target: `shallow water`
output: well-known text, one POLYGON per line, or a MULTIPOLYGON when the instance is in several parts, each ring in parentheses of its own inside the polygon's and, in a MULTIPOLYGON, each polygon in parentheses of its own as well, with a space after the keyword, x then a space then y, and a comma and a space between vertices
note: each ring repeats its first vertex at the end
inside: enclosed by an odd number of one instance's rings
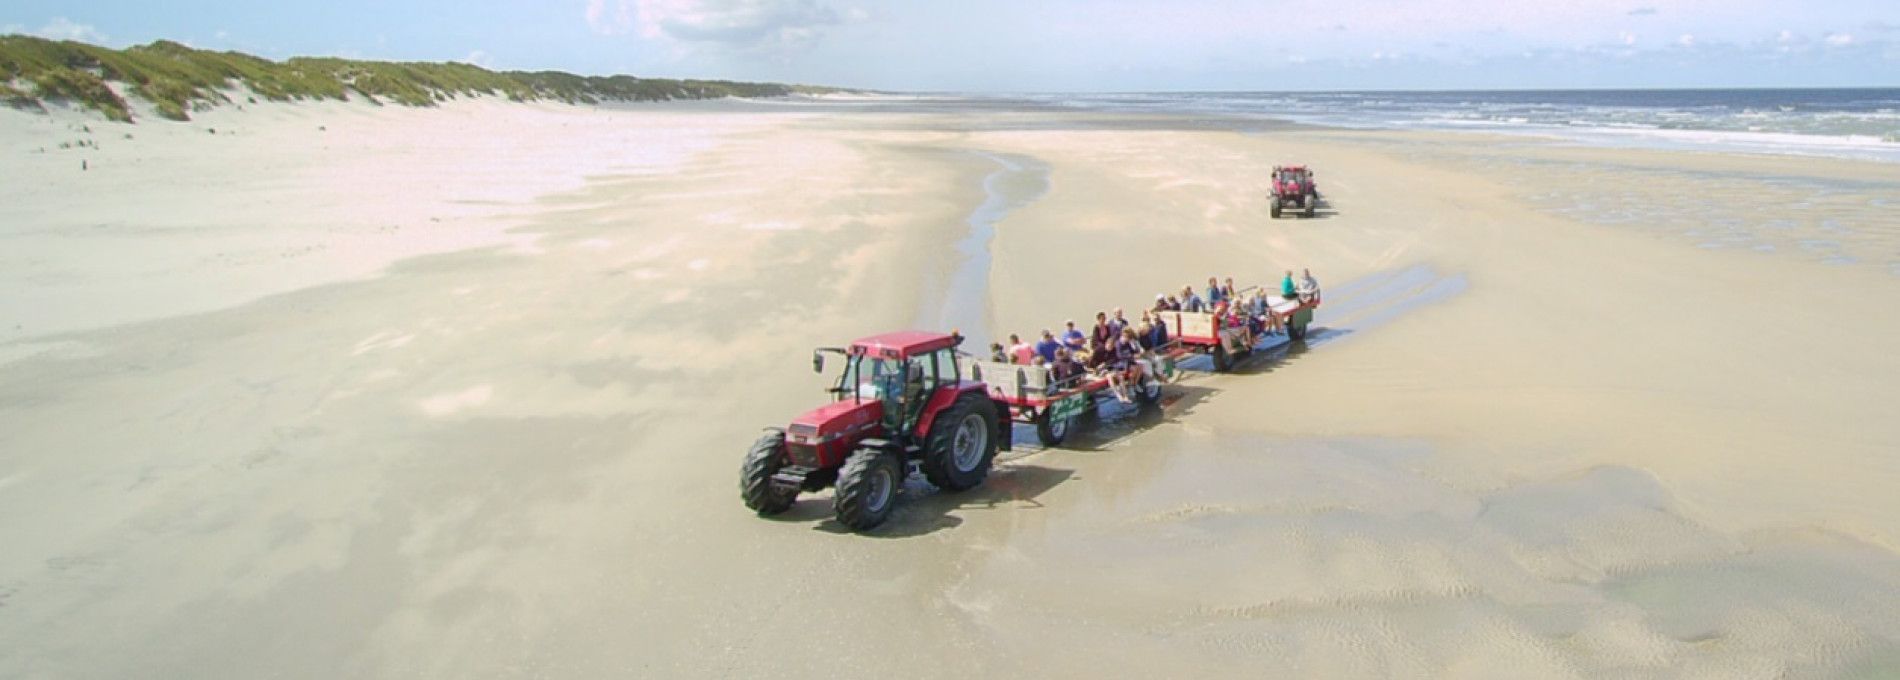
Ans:
POLYGON ((989 281, 992 257, 990 251, 997 224, 1012 211, 1032 203, 1048 190, 1048 167, 1035 159, 1017 155, 974 152, 979 156, 995 164, 998 168, 985 176, 982 182, 985 198, 965 220, 970 232, 956 244, 958 264, 941 287, 925 286, 927 301, 920 307, 917 328, 935 330, 957 330, 966 337, 965 351, 977 352, 994 341, 989 281))
POLYGON ((1423 144, 1412 145, 1411 156, 1433 164, 1466 165, 1524 191, 1525 200, 1544 211, 1583 222, 1674 237, 1702 249, 1743 251, 1776 257, 1791 257, 1841 266, 1865 265, 1891 270, 1900 262, 1900 216, 1889 207, 1900 195, 1900 183, 1889 174, 1862 178, 1828 177, 1801 174, 1797 165, 1775 173, 1744 169, 1721 170, 1603 162, 1564 155, 1560 150, 1548 155, 1531 155, 1512 150, 1423 144))

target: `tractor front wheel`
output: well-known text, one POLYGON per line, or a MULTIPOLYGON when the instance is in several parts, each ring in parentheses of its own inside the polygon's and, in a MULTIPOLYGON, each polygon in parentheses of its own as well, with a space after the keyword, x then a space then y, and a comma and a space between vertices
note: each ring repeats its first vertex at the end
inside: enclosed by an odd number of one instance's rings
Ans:
POLYGON ((963 491, 980 485, 986 478, 999 447, 1000 428, 995 403, 984 394, 969 392, 960 396, 947 408, 934 418, 927 437, 922 469, 927 479, 934 485, 947 491, 963 491))
POLYGON ((840 469, 834 499, 834 510, 837 521, 855 531, 869 530, 883 523, 889 518, 896 503, 895 499, 903 484, 903 464, 895 454, 876 448, 864 448, 854 452, 840 469))
POLYGON ((1282 210, 1281 201, 1278 196, 1272 198, 1272 204, 1270 208, 1270 214, 1273 219, 1279 219, 1282 215, 1282 210))
POLYGON ((781 432, 767 432, 759 438, 747 453, 741 472, 741 496, 746 506, 761 515, 774 515, 784 512, 792 506, 796 497, 796 491, 782 491, 774 487, 772 478, 782 467, 784 458, 785 434, 781 432))
POLYGON ((1305 209, 1304 216, 1310 218, 1315 216, 1318 200, 1317 195, 1308 195, 1305 205, 1305 209))

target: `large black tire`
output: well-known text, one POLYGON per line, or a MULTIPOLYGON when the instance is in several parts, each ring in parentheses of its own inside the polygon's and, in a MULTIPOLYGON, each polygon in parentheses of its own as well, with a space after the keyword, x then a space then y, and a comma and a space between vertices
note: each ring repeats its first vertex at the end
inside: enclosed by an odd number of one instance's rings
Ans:
POLYGON ((1290 340, 1302 342, 1306 339, 1307 335, 1308 327, 1306 323, 1288 323, 1288 336, 1290 340))
POLYGON ((1224 341, 1217 337, 1215 345, 1211 355, 1214 367, 1217 372, 1227 372, 1232 368, 1233 362, 1233 358, 1226 349, 1224 341))
POLYGON ((1282 215, 1281 199, 1277 196, 1272 197, 1272 204, 1270 208, 1270 214, 1273 219, 1279 219, 1282 215))
POLYGON ((995 402, 983 394, 968 392, 958 397, 956 401, 933 419, 927 438, 921 467, 927 479, 934 485, 946 491, 963 491, 980 485, 986 478, 999 447, 1000 428, 995 402))
POLYGON ((896 454, 875 448, 862 448, 852 454, 840 469, 834 498, 834 510, 837 521, 855 531, 869 530, 885 522, 891 515, 904 480, 903 465, 896 454))
POLYGON ((792 506, 796 498, 796 491, 786 492, 774 488, 771 479, 783 466, 784 458, 785 435, 781 432, 767 432, 759 438, 747 453, 741 472, 741 496, 746 506, 761 515, 774 515, 784 512, 792 506))
POLYGON ((1039 442, 1046 448, 1058 447, 1064 442, 1069 431, 1074 425, 1072 417, 1059 420, 1053 420, 1049 411, 1044 411, 1036 420, 1036 429, 1039 442))
POLYGON ((1315 216, 1318 200, 1316 195, 1309 195, 1306 201, 1304 216, 1310 218, 1315 216))

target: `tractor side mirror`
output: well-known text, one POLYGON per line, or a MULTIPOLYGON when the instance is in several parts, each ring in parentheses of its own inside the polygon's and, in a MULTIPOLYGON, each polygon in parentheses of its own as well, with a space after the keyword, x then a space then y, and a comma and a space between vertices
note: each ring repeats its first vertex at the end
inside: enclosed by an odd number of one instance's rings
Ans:
POLYGON ((812 356, 812 364, 814 373, 822 374, 824 369, 824 363, 823 354, 819 352, 814 352, 812 356))

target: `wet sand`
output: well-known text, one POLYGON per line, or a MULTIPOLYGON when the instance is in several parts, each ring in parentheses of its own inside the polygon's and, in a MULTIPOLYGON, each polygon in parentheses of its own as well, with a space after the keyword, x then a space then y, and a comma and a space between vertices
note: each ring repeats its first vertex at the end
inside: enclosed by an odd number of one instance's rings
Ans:
MULTIPOLYGON (((1722 202, 1747 211, 1762 160, 1709 154, 1589 150, 1447 134, 1348 132, 1212 120, 1119 116, 936 102, 700 105, 679 109, 456 109, 475 131, 506 127, 559 137, 562 122, 671 140, 690 128, 691 148, 659 158, 634 141, 532 145, 498 158, 487 134, 448 131, 429 149, 353 166, 304 148, 222 152, 255 164, 186 166, 163 196, 138 198, 150 176, 54 174, 65 158, 5 169, 41 187, 0 204, 7 278, 0 390, 0 675, 30 677, 890 676, 1693 677, 1884 677, 1900 671, 1900 426, 1888 414, 1900 393, 1900 281, 1872 256, 1835 264, 1791 249, 1702 248, 1694 237, 1581 216, 1543 198, 1632 163, 1651 167, 1643 192, 1697 194, 1711 166, 1742 185, 1722 202), (1161 413, 1111 410, 1062 450, 1039 451, 1024 437, 983 488, 951 496, 913 478, 893 522, 865 536, 836 527, 822 494, 771 520, 739 506, 734 472, 753 436, 823 399, 808 350, 986 301, 985 311, 952 318, 974 337, 1034 332, 1220 275, 1257 285, 1310 266, 1328 290, 1313 339, 1174 386, 1161 413), (366 266, 349 255, 273 289, 231 284, 252 270, 193 252, 244 252, 246 225, 304 243, 327 243, 295 217, 312 213, 341 233, 389 222, 487 231, 479 249, 433 239, 366 266), (1311 162, 1329 202, 1318 220, 1270 220, 1261 193, 1264 169, 1278 162, 1311 162), (570 186, 460 214, 449 211, 584 149, 612 149, 570 186), (365 194, 294 179, 345 173, 461 191, 365 194), (93 249, 180 262, 142 278, 100 279, 93 249), (280 200, 250 212, 191 208, 231 194, 280 200), (37 314, 83 288, 90 306, 71 322, 37 314), (1497 161, 1513 157, 1565 160, 1560 179, 1497 161), (168 289, 225 291, 188 307, 152 302, 168 289), (397 171, 461 148, 460 164, 397 171), (77 228, 113 224, 112 236, 78 241, 77 228)), ((409 113, 295 111, 250 119, 268 136, 318 121, 359 148, 381 147, 409 113)), ((1866 201, 1883 201, 1897 171, 1879 164, 1800 160, 1809 175, 1857 177, 1866 201)), ((1841 213, 1817 203, 1804 219, 1836 219, 1870 235, 1855 253, 1900 237, 1891 211, 1841 213)), ((168 168, 197 149, 129 140, 125 157, 168 168)), ((0 112, 9 153, 37 139, 26 114, 0 112)))

